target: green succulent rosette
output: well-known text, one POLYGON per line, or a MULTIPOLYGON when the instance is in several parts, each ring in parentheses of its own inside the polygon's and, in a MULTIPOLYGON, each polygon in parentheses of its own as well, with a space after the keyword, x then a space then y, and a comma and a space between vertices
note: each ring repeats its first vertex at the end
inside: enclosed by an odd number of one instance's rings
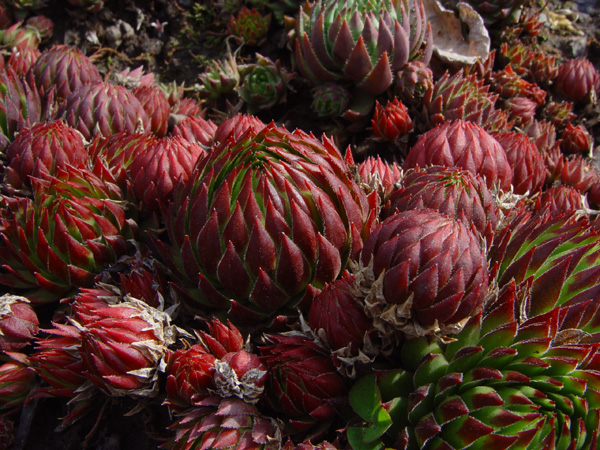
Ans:
POLYGON ((524 320, 519 313, 524 294, 516 289, 514 283, 501 292, 485 312, 475 315, 451 343, 445 343, 437 338, 422 338, 406 341, 401 351, 401 368, 378 371, 359 380, 350 392, 350 402, 361 419, 358 425, 349 427, 347 434, 353 450, 394 448, 431 450, 486 449, 597 449, 600 420, 600 363, 597 352, 600 345, 581 336, 574 338, 572 331, 563 327, 563 319, 568 309, 555 308, 547 313, 524 320))

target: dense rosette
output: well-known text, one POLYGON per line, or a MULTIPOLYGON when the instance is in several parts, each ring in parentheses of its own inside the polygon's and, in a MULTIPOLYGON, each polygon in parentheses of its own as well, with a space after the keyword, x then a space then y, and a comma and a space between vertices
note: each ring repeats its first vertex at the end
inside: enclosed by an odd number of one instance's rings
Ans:
POLYGON ((430 209, 418 209, 397 213, 384 220, 369 236, 362 253, 362 268, 357 275, 359 286, 365 290, 365 310, 372 319, 377 330, 384 340, 399 332, 411 337, 440 332, 456 332, 469 316, 480 310, 488 285, 487 263, 478 237, 462 223, 449 216, 430 209))
POLYGON ((86 171, 71 167, 69 172, 59 174, 62 178, 52 178, 48 180, 32 179, 34 199, 3 196, 0 200, 0 234, 1 250, 0 261, 3 265, 0 283, 16 288, 32 289, 37 292, 35 298, 29 297, 34 302, 55 300, 75 287, 91 286, 94 276, 125 253, 128 248, 127 240, 131 237, 131 228, 120 200, 119 192, 86 171), (40 290, 47 292, 40 296, 40 290))
POLYGON ((596 299, 600 290, 600 233, 597 226, 584 219, 580 219, 575 215, 565 215, 553 216, 551 211, 533 216, 527 212, 517 215, 513 220, 497 237, 489 253, 490 267, 494 267, 494 274, 500 287, 513 281, 530 289, 531 299, 525 311, 528 315, 540 314, 560 305, 571 305, 596 299))
POLYGON ((512 170, 504 149, 499 142, 495 139, 480 126, 472 122, 464 120, 450 121, 439 125, 422 135, 415 145, 411 148, 403 166, 405 170, 418 167, 422 168, 431 165, 440 165, 448 167, 459 167, 485 178, 487 186, 491 189, 497 186, 504 191, 510 189, 513 175, 512 170))
POLYGON ((433 209, 453 217, 462 222, 469 228, 472 224, 486 241, 490 241, 498 224, 498 207, 490 191, 482 178, 468 171, 456 167, 452 168, 441 166, 431 166, 423 169, 408 171, 402 180, 399 188, 391 193, 389 201, 385 208, 384 213, 390 215, 396 210, 403 211, 420 208, 426 208, 433 209))
POLYGON ((452 450, 465 449, 596 449, 598 444, 598 427, 600 423, 600 374, 598 362, 598 343, 591 343, 561 327, 561 317, 566 313, 556 308, 545 314, 525 319, 520 314, 520 304, 525 300, 512 284, 487 305, 487 311, 474 316, 452 343, 446 344, 437 339, 421 338, 404 343, 400 368, 376 372, 360 380, 350 392, 350 403, 364 420, 363 425, 348 430, 348 436, 354 449, 368 442, 371 449, 392 446, 396 449, 452 450))
POLYGON ((314 3, 307 3, 301 8, 296 24, 295 59, 301 73, 316 84, 331 81, 348 80, 365 93, 375 95, 382 93, 392 84, 394 73, 402 68, 409 61, 420 59, 427 63, 431 55, 432 42, 431 29, 427 21, 422 1, 412 0, 385 0, 378 2, 367 0, 351 1, 319 0, 314 3))
POLYGON ((199 306, 230 310, 231 318, 236 321, 250 322, 292 312, 303 298, 309 300, 316 289, 335 279, 345 267, 347 259, 358 254, 362 245, 361 233, 368 231, 374 216, 374 196, 368 198, 353 180, 348 167, 336 146, 326 137, 322 142, 299 130, 291 132, 271 124, 261 130, 251 127, 239 138, 235 132, 212 148, 206 158, 198 162, 186 184, 176 193, 174 201, 165 218, 170 239, 170 247, 158 242, 164 257, 182 278, 183 285, 199 306))

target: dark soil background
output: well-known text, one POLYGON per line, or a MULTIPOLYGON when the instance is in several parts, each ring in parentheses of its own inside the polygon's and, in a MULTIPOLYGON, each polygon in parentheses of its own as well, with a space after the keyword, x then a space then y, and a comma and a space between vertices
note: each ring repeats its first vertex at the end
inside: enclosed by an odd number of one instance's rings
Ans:
MULTIPOLYGON (((51 5, 37 12, 52 19, 55 26, 52 40, 43 44, 42 49, 58 42, 77 46, 95 61, 106 77, 125 68, 143 66, 146 71, 155 73, 159 81, 183 83, 188 96, 197 97, 198 76, 209 60, 223 55, 227 47, 226 17, 219 15, 217 6, 209 0, 194 1, 190 0, 106 0, 103 9, 94 14, 70 6, 66 1, 54 0, 51 5)), ((28 404, 17 421, 15 450, 84 449, 111 450, 124 449, 139 450, 156 448, 172 434, 166 429, 172 421, 160 397, 140 406, 133 399, 100 397, 92 400, 88 413, 73 425, 59 432, 54 431, 68 411, 63 399, 39 399, 28 404), (127 416, 135 408, 139 411, 127 416)), ((545 9, 560 12, 567 21, 558 22, 548 33, 544 46, 561 59, 586 56, 600 69, 600 1, 582 0, 575 2, 550 1, 545 9)), ((310 98, 306 94, 308 87, 299 79, 294 79, 286 103, 258 115, 264 122, 273 119, 291 129, 299 128, 319 135, 323 132, 335 133, 331 128, 316 120, 310 110, 310 98)), ((290 52, 285 47, 285 29, 273 25, 267 41, 262 47, 242 49, 239 56, 250 60, 257 52, 290 67, 290 52)), ((339 145, 369 146, 368 133, 344 129, 347 125, 338 123, 336 138, 339 145)), ((580 115, 596 139, 596 147, 600 143, 599 116, 597 107, 580 115)), ((229 113, 234 107, 225 102, 209 112, 208 117, 219 118, 219 112, 229 113)))

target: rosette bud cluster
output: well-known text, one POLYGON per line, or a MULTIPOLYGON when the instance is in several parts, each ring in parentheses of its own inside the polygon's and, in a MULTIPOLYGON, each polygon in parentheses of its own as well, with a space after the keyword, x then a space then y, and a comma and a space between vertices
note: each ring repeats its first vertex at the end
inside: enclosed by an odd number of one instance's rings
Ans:
POLYGON ((200 94, 212 99, 216 99, 223 95, 233 91, 238 85, 240 80, 240 76, 237 63, 235 58, 230 52, 223 61, 213 60, 205 71, 205 72, 199 75, 200 89, 200 94))
POLYGON ((207 150, 212 146, 217 125, 210 120, 206 120, 201 117, 191 116, 185 116, 174 125, 172 130, 169 136, 181 136, 189 142, 198 144, 207 150))
POLYGON ((414 60, 416 61, 410 61, 396 73, 397 80, 394 86, 394 91, 401 99, 409 104, 413 104, 421 100, 427 91, 433 88, 434 84, 434 79, 432 70, 422 61, 414 60))
POLYGON ((313 342, 310 338, 299 335, 272 334, 265 336, 270 344, 260 346, 261 360, 267 368, 268 372, 265 390, 266 400, 271 408, 286 417, 289 424, 295 429, 301 431, 309 429, 319 422, 331 421, 339 412, 337 406, 347 391, 344 379, 336 370, 328 351, 313 342))
POLYGON ((157 388, 158 372, 164 370, 164 358, 168 346, 175 343, 177 332, 166 313, 132 297, 119 303, 94 308, 88 318, 81 323, 81 340, 80 355, 82 359, 86 376, 100 389, 113 396, 131 395, 136 396, 154 396, 158 393, 157 388))
POLYGON ((385 0, 381 2, 373 2, 366 0, 351 1, 319 0, 313 3, 307 3, 301 7, 296 23, 295 36, 295 57, 297 65, 302 74, 316 84, 346 80, 352 83, 361 91, 370 95, 378 95, 385 91, 393 82, 394 73, 401 69, 409 61, 420 60, 427 64, 431 56, 433 42, 431 28, 427 21, 423 3, 418 0, 385 0))
POLYGON ((336 83, 328 83, 315 87, 312 92, 313 100, 311 106, 312 110, 320 117, 324 118, 333 117, 337 117, 343 114, 347 107, 350 101, 350 94, 348 90, 342 86, 336 83))
POLYGON ((165 218, 171 243, 156 242, 164 259, 181 277, 180 290, 193 305, 228 310, 230 318, 235 322, 255 323, 272 318, 277 314, 296 314, 295 309, 302 300, 309 301, 317 289, 336 278, 344 269, 348 258, 358 254, 362 245, 362 236, 372 227, 375 197, 367 197, 353 179, 349 168, 335 145, 327 137, 321 141, 299 130, 291 132, 271 124, 261 130, 250 125, 240 137, 234 130, 228 138, 215 137, 221 133, 218 129, 214 138, 217 143, 205 158, 198 162, 187 183, 181 185, 165 218))
POLYGON ((487 291, 488 281, 487 263, 479 238, 461 222, 449 216, 430 209, 417 209, 397 213, 384 220, 369 236, 362 251, 360 267, 355 271, 357 286, 364 298, 366 314, 373 320, 374 328, 382 340, 384 348, 395 343, 404 336, 412 338, 439 332, 448 333, 457 333, 470 316, 480 310, 487 291))
POLYGON ((407 134, 412 128, 412 122, 407 108, 399 99, 395 98, 384 106, 377 101, 372 121, 372 125, 375 136, 389 140, 393 140, 407 134))
POLYGON ((238 44, 245 44, 251 46, 260 46, 266 41, 266 37, 271 21, 271 14, 263 15, 254 8, 250 9, 245 6, 234 16, 230 16, 228 27, 229 33, 235 37, 238 44))
POLYGON ((274 420, 262 415, 256 407, 237 398, 232 397, 221 400, 217 403, 206 408, 198 408, 185 416, 169 428, 175 430, 175 438, 161 447, 169 450, 206 449, 243 450, 280 450, 282 443, 281 430, 274 420))
POLYGON ((390 216, 396 211, 403 211, 427 208, 436 210, 460 221, 467 227, 473 226, 485 241, 490 243, 499 222, 499 214, 498 207, 490 191, 482 178, 468 171, 456 167, 452 168, 441 166, 431 166, 423 169, 407 171, 398 188, 390 195, 389 204, 385 205, 383 216, 390 216))
POLYGON ((162 208, 166 208, 171 198, 174 187, 179 182, 186 182, 199 158, 204 157, 205 151, 200 145, 190 142, 180 136, 159 138, 141 149, 139 153, 133 157, 127 171, 127 175, 131 192, 136 202, 140 204, 140 209, 147 214, 158 214, 162 208))
POLYGON ((523 133, 515 132, 507 132, 494 134, 494 136, 505 150, 508 161, 512 169, 512 183, 514 192, 519 195, 533 194, 540 190, 545 182, 546 174, 544 159, 533 142, 523 133))
POLYGON ((0 257, 5 271, 0 278, 0 283, 16 288, 35 290, 30 297, 33 303, 53 301, 76 287, 83 287, 91 285, 96 274, 109 264, 114 262, 128 250, 127 240, 131 237, 132 229, 120 201, 120 192, 113 186, 107 185, 88 171, 71 168, 68 172, 60 173, 58 178, 42 179, 32 179, 33 199, 2 196, 0 214, 0 235, 2 250, 0 257))
POLYGON ((66 170, 69 165, 80 168, 85 166, 89 158, 88 152, 85 147, 81 134, 61 121, 55 121, 38 123, 27 129, 23 129, 5 151, 8 166, 6 170, 5 181, 14 187, 31 186, 29 177, 40 178, 56 175, 59 169, 66 170))
POLYGON ((416 144, 411 148, 403 166, 405 170, 412 168, 439 165, 449 167, 458 167, 485 178, 487 187, 491 189, 497 186, 504 191, 510 189, 512 178, 512 169, 507 158, 505 150, 496 139, 495 139, 480 126, 470 121, 459 120, 441 124, 430 130, 420 137, 416 144))
POLYGON ((249 111, 268 109, 281 102, 285 101, 287 86, 293 75, 287 72, 281 65, 279 60, 274 61, 257 53, 257 59, 256 63, 247 65, 241 70, 242 80, 243 80, 239 90, 240 97, 247 103, 249 111))
POLYGON ((94 84, 102 81, 102 77, 90 59, 78 49, 70 47, 66 45, 55 45, 41 54, 32 69, 32 73, 41 92, 45 95, 52 89, 54 89, 57 100, 66 99, 70 94, 86 84, 94 84))
POLYGON ((31 392, 35 382, 35 373, 31 370, 28 357, 23 353, 9 352, 4 359, 5 362, 0 366, 0 411, 6 411, 13 412, 20 409, 28 398, 31 392))
POLYGON ((68 96, 57 111, 57 118, 63 118, 68 125, 79 130, 87 141, 97 134, 107 137, 113 134, 123 131, 130 133, 138 131, 141 127, 141 131, 151 130, 151 121, 142 105, 132 92, 122 86, 118 86, 105 82, 98 82, 83 85, 68 96))
POLYGON ((0 149, 4 149, 8 144, 14 140, 16 132, 25 127, 31 126, 35 123, 43 121, 45 114, 41 98, 34 84, 22 79, 12 68, 6 68, 0 72, 0 149))
POLYGON ((534 207, 534 211, 541 213, 549 214, 553 216, 566 215, 570 215, 579 211, 584 211, 589 209, 584 195, 579 191, 572 187, 565 185, 557 185, 544 190, 536 200, 534 207))
POLYGON ((600 88, 600 75, 591 62, 585 58, 575 58, 563 62, 558 68, 558 73, 554 83, 555 89, 573 102, 578 102, 593 101, 596 97, 597 93, 600 88))
POLYGON ((567 154, 586 154, 593 148, 593 141, 592 137, 585 127, 581 125, 574 125, 569 122, 561 134, 560 147, 561 151, 567 154))
POLYGON ((383 160, 377 155, 377 158, 369 157, 359 164, 357 168, 358 173, 367 190, 376 191, 379 196, 381 204, 385 204, 391 194, 395 189, 397 185, 401 180, 403 175, 402 168, 395 162, 390 163, 383 160))

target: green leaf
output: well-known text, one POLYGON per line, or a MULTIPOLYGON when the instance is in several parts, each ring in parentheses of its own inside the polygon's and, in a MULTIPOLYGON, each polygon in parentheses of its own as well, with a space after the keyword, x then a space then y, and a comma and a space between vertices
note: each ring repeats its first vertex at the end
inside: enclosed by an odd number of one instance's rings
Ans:
POLYGON ((357 382, 352 388, 349 394, 349 400, 352 407, 357 414, 364 420, 372 422, 379 413, 379 410, 382 409, 382 404, 381 395, 376 380, 376 375, 372 374, 364 377, 357 382))
POLYGON ((384 444, 379 441, 373 442, 366 442, 364 438, 367 430, 364 428, 356 427, 352 427, 348 429, 346 434, 351 447, 354 450, 382 450, 385 448, 384 444))

